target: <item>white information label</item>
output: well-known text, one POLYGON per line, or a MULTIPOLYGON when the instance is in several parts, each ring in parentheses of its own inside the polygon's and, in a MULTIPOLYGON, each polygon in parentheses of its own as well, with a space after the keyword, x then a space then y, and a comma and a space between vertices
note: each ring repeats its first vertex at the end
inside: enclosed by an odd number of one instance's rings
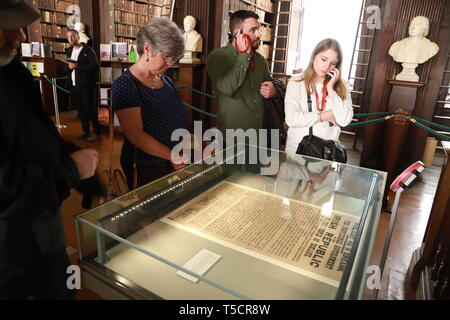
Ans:
MULTIPOLYGON (((221 255, 215 253, 205 249, 203 249, 186 263, 183 267, 191 271, 203 276, 221 257, 221 255)), ((199 279, 179 270, 176 274, 183 277, 192 282, 197 283, 199 279)))

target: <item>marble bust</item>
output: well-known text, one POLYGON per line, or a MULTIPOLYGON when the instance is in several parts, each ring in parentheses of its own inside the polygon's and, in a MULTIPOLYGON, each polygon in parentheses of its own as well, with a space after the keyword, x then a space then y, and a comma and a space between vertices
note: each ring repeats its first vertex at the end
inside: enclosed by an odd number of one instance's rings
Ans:
POLYGON ((184 32, 183 36, 185 41, 185 52, 183 57, 180 61, 180 63, 193 64, 200 64, 201 62, 199 58, 197 58, 197 53, 202 52, 203 46, 203 37, 194 29, 196 24, 196 19, 192 16, 186 16, 184 20, 184 32))
POLYGON ((389 50, 389 55, 393 57, 394 61, 402 63, 403 71, 396 76, 396 80, 419 82, 419 77, 415 71, 418 65, 426 62, 438 53, 439 49, 438 45, 426 38, 429 32, 429 19, 423 16, 416 16, 411 22, 409 28, 409 37, 394 43, 389 50))
POLYGON ((79 42, 82 43, 88 44, 88 43, 90 39, 86 34, 85 31, 85 26, 83 23, 79 22, 77 22, 76 24, 75 22, 74 28, 79 34, 80 39, 79 42))

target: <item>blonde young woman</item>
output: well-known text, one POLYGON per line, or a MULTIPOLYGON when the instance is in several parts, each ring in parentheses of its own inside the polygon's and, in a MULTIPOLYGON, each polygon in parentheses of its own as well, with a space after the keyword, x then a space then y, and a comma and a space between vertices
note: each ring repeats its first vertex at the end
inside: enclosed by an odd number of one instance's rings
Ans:
POLYGON ((308 66, 303 75, 291 79, 288 85, 285 100, 285 104, 286 122, 289 127, 286 148, 286 152, 292 155, 296 153, 298 145, 302 141, 303 137, 309 134, 309 128, 313 126, 313 134, 323 139, 338 141, 341 131, 341 127, 345 127, 351 122, 353 115, 352 103, 348 86, 341 77, 340 69, 342 64, 342 51, 338 42, 333 39, 324 39, 314 49, 308 66), (312 102, 312 112, 309 112, 307 98, 309 92, 312 102))

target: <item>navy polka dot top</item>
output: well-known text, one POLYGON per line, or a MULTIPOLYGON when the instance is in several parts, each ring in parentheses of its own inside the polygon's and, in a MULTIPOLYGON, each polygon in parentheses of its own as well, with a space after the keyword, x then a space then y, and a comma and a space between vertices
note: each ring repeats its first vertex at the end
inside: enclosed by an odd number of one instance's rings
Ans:
MULTIPOLYGON (((160 76, 164 83, 163 87, 159 89, 151 89, 138 80, 128 69, 114 83, 112 87, 112 105, 114 112, 128 108, 141 107, 141 113, 144 131, 163 144, 172 149, 178 142, 171 142, 171 136, 173 131, 179 128, 188 128, 188 114, 181 102, 177 91, 171 79, 165 75, 160 76), (136 84, 137 90, 133 85, 132 80, 136 84)), ((138 149, 137 156, 137 163, 146 167, 166 168, 171 167, 170 161, 150 155, 138 149)), ((135 147, 125 136, 125 141, 122 150, 122 159, 131 164, 134 163, 135 153, 135 147)))

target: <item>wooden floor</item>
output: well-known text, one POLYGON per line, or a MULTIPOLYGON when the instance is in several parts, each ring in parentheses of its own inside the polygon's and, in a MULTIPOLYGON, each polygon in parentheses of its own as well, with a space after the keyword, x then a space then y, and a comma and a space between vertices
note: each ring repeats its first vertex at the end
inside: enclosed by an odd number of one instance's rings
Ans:
MULTIPOLYGON (((426 168, 420 180, 418 179, 402 196, 390 248, 382 281, 382 287, 377 298, 399 300, 410 299, 414 297, 409 288, 403 284, 413 251, 420 247, 424 234, 435 193, 443 159, 442 155, 436 157, 432 167, 426 168)), ((62 136, 68 141, 74 142, 83 148, 94 148, 100 152, 100 160, 98 172, 103 173, 109 169, 110 159, 113 168, 120 168, 119 157, 123 138, 122 134, 116 134, 114 139, 112 157, 110 157, 109 146, 109 139, 106 132, 106 127, 102 135, 102 142, 92 143, 75 139, 81 132, 81 126, 78 120, 74 117, 74 113, 65 113, 61 116, 63 124, 67 125, 68 129, 62 129, 62 136)), ((73 264, 78 262, 78 248, 74 217, 84 211, 81 207, 81 195, 73 190, 71 195, 63 204, 62 209, 64 220, 68 250, 73 253, 71 257, 73 264)), ((382 213, 377 236, 374 255, 374 262, 380 256, 390 217, 390 213, 382 213)), ((343 135, 343 141, 349 151, 349 164, 359 165, 360 153, 351 150, 352 142, 343 135)), ((77 299, 83 300, 88 299, 101 299, 87 289, 81 289, 78 294, 77 299)))

